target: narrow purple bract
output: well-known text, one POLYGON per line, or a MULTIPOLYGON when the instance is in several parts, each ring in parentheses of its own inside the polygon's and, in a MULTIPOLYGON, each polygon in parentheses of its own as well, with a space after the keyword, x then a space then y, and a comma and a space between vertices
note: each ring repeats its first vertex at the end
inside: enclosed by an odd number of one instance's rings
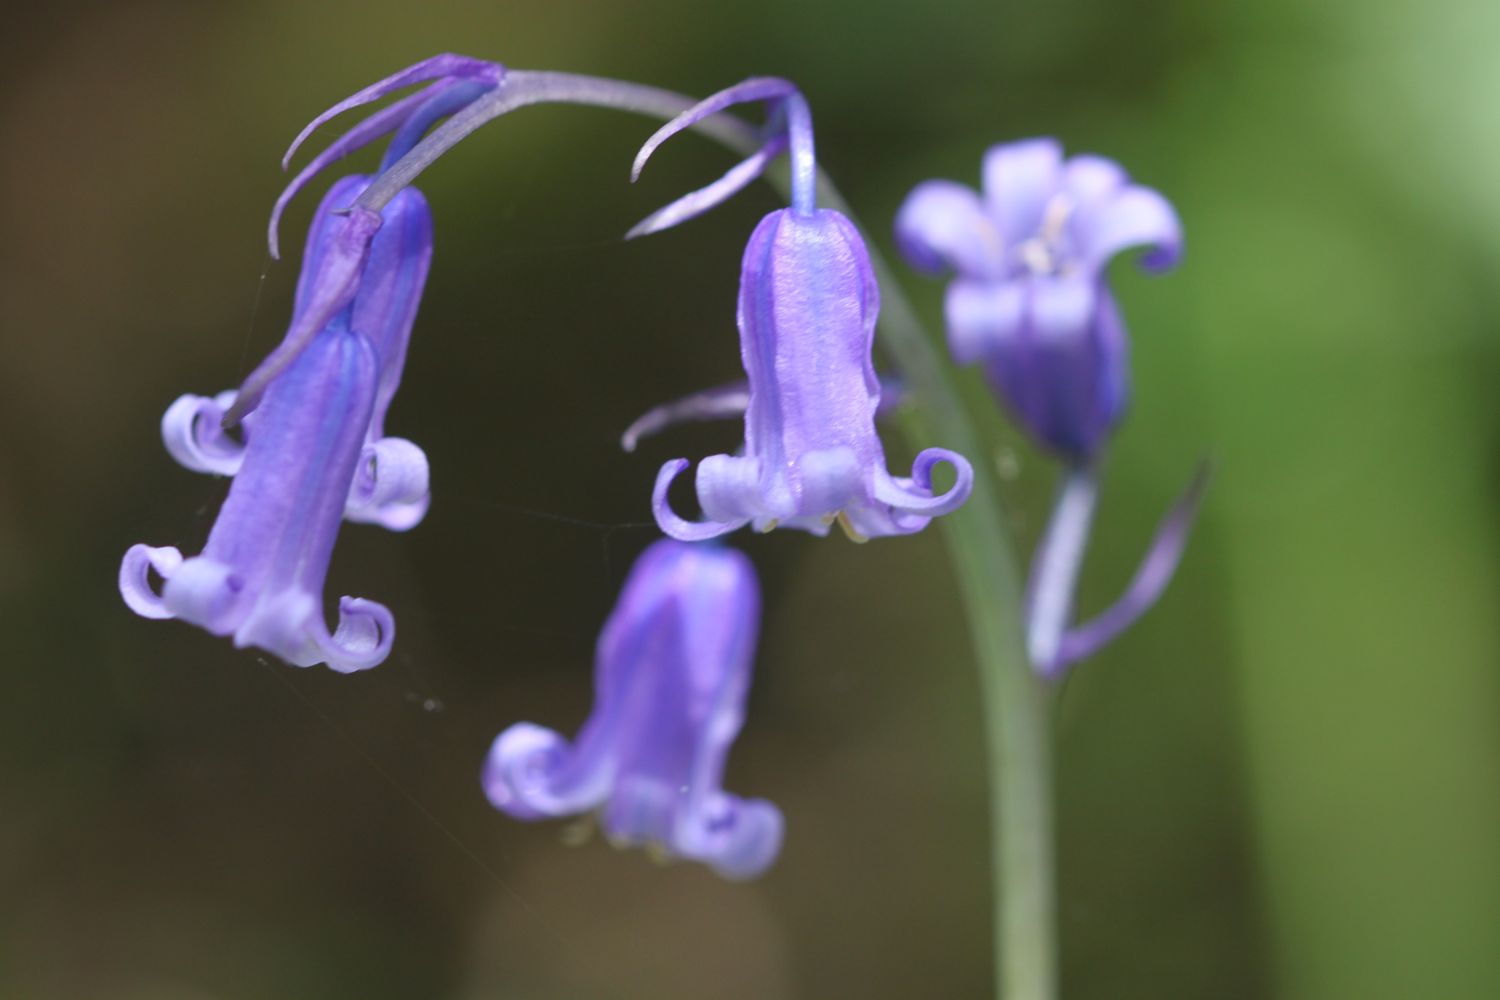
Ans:
POLYGON ((729 549, 663 540, 652 545, 636 562, 597 643, 594 710, 572 744, 553 731, 527 722, 511 726, 495 740, 482 771, 484 793, 496 808, 525 821, 598 811, 605 835, 621 846, 646 846, 708 865, 725 877, 744 880, 761 874, 779 853, 784 821, 774 804, 730 795, 720 787, 728 751, 742 725, 758 627, 759 595, 753 567, 743 554, 729 549))
POLYGON ((1149 246, 1141 262, 1150 271, 1171 268, 1181 256, 1181 226, 1171 205, 1156 191, 1130 183, 1122 167, 1103 157, 1082 154, 1064 161, 1060 145, 1053 139, 1035 139, 993 146, 984 157, 982 197, 970 188, 948 181, 927 181, 913 190, 897 215, 896 238, 908 261, 924 271, 956 271, 946 298, 947 331, 953 356, 960 364, 980 363, 992 387, 1030 434, 1046 447, 1075 462, 1091 457, 1124 415, 1128 396, 1128 347, 1124 326, 1104 272, 1111 257, 1128 247, 1149 246))

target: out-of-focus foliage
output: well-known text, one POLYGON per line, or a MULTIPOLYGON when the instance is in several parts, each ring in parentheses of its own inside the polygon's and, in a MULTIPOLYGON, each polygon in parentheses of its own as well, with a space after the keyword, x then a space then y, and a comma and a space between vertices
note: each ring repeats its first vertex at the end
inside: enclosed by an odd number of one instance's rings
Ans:
MULTIPOLYGON (((1143 624, 1070 681, 1059 706, 1062 969, 1070 998, 1479 999, 1500 990, 1500 718, 1495 551, 1500 134, 1494 4, 1331 0, 942 3, 770 1, 737 7, 663 1, 449 4, 140 1, 57 4, 9 15, 0 90, 0 459, 0 614, 8 639, 0 719, 0 997, 50 998, 935 997, 986 996, 989 937, 981 745, 974 680, 938 530, 864 547, 797 536, 742 539, 764 578, 766 627, 732 785, 778 802, 789 822, 784 856, 767 878, 744 887, 507 820, 485 805, 476 776, 489 739, 520 718, 572 731, 588 709, 593 638, 635 553, 653 537, 646 498, 661 460, 732 446, 737 428, 692 428, 623 456, 616 435, 650 404, 737 374, 733 303, 741 246, 774 197, 764 186, 683 229, 626 246, 618 236, 649 210, 731 162, 709 143, 684 141, 632 190, 627 164, 653 123, 590 109, 527 110, 478 134, 423 180, 437 217, 437 257, 391 428, 423 442, 433 464, 435 507, 411 535, 346 530, 329 584, 387 601, 403 622, 391 661, 359 678, 285 668, 185 627, 137 620, 113 590, 119 554, 138 537, 198 545, 225 488, 174 467, 155 430, 171 399, 231 383, 278 339, 297 262, 269 266, 261 240, 283 146, 311 114, 371 79, 437 50, 635 79, 702 94, 756 72, 792 76, 812 100, 822 160, 886 250, 890 215, 911 184, 933 175, 969 181, 988 143, 1044 132, 1113 157, 1176 201, 1189 237, 1184 268, 1147 282, 1123 266, 1115 281, 1134 337, 1135 404, 1109 463, 1084 608, 1115 594, 1161 510, 1203 451, 1217 456, 1219 475, 1176 585, 1143 624)), ((1052 472, 995 415, 990 460, 1010 473, 1015 530, 1029 544, 1045 510, 1052 472)), ((935 324, 941 288, 910 274, 904 285, 935 324)), ((307 224, 315 194, 294 208, 288 231, 307 224)))

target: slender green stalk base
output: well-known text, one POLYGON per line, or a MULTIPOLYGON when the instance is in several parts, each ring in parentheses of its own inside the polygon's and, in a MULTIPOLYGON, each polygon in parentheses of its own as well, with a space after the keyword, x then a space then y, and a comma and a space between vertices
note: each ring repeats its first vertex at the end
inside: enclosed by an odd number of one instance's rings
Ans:
MULTIPOLYGON (((921 406, 905 423, 914 445, 939 444, 968 456, 974 465, 974 491, 963 509, 942 519, 958 579, 980 674, 992 813, 992 874, 995 884, 996 983, 1001 1000, 1055 1000, 1056 974, 1049 688, 1031 671, 1026 648, 1019 575, 1003 521, 1003 513, 975 420, 965 411, 931 342, 886 263, 871 249, 883 303, 878 329, 881 347, 888 352, 921 406)), ((631 83, 567 74, 512 70, 503 85, 443 123, 366 190, 359 203, 375 211, 446 150, 488 121, 521 107, 546 102, 594 104, 668 120, 696 102, 684 95, 631 83)), ((761 144, 760 132, 732 115, 718 114, 699 123, 695 128, 737 153, 748 154, 761 144)), ((832 183, 820 171, 817 197, 825 204, 854 217, 832 183)), ((790 189, 785 169, 767 175, 784 193, 790 189)))
POLYGON ((996 978, 999 1000, 1054 1000, 1057 994, 1051 738, 1052 687, 1032 671, 1026 647, 1022 586, 1011 544, 1003 527, 1003 510, 981 439, 942 367, 935 350, 882 259, 873 259, 883 294, 880 339, 921 403, 921 419, 912 421, 913 443, 917 448, 936 442, 971 457, 975 474, 972 495, 962 510, 941 519, 961 592, 978 667, 989 767, 996 978))

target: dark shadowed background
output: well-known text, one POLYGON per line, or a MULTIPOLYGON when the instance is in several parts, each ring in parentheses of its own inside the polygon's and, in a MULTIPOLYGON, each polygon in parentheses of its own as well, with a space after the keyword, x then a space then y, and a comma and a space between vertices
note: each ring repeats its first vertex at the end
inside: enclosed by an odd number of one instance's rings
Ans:
MULTIPOLYGON (((346 526, 328 589, 387 602, 401 625, 392 659, 362 676, 293 669, 180 624, 137 619, 114 589, 119 557, 135 541, 198 550, 226 484, 178 469, 160 446, 158 419, 176 395, 231 387, 282 334, 299 256, 271 266, 262 239, 284 145, 313 113, 371 80, 438 50, 639 80, 701 95, 755 73, 793 77, 813 102, 821 157, 883 249, 904 192, 930 175, 974 182, 987 144, 1042 133, 1112 156, 1177 202, 1189 238, 1185 266, 1165 278, 1115 275, 1134 340, 1135 406, 1111 456, 1082 602, 1097 608, 1125 582, 1156 520, 1204 452, 1220 470, 1178 580, 1156 612, 1068 683, 1057 720, 1064 993, 1078 1000, 1474 1000, 1500 995, 1500 707, 1497 691, 1496 454, 1500 243, 1500 6, 1455 0, 1425 7, 1396 0, 890 2, 296 3, 138 1, 9 12, 0 47, 0 620, 7 638, 0 695, 0 999, 255 1000, 262 998, 947 998, 987 996, 990 971, 986 816, 976 682, 939 531, 863 546, 793 534, 738 538, 762 570, 766 617, 748 723, 731 757, 729 788, 777 801, 789 821, 783 858, 765 879, 742 886, 497 815, 480 796, 477 768, 496 731, 524 719, 571 731, 588 711, 593 638, 632 559, 654 536, 646 500, 661 461, 733 447, 737 426, 691 428, 624 456, 617 433, 653 402, 737 375, 734 297, 743 240, 776 196, 764 185, 681 230, 625 245, 628 225, 732 162, 706 140, 677 139, 633 189, 626 168, 652 122, 593 109, 534 108, 487 127, 422 179, 437 216, 436 260, 390 427, 427 449, 436 495, 428 520, 408 536, 346 526)), ((990 435, 1018 538, 1029 547, 1046 509, 1054 469, 1001 426, 990 435)), ((939 323, 941 285, 897 268, 927 322, 939 323)), ((287 232, 304 228, 321 186, 294 206, 287 232)))

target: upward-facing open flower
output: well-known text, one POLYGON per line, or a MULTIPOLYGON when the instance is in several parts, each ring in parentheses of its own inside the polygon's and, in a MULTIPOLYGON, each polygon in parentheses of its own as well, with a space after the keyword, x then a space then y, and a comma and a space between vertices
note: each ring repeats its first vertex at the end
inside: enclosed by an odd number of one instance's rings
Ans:
POLYGON ((874 420, 881 393, 870 356, 880 297, 864 242, 854 225, 840 213, 814 205, 816 173, 810 115, 801 94, 785 80, 753 79, 710 97, 677 117, 652 136, 636 159, 636 174, 655 149, 670 136, 731 105, 750 100, 774 101, 777 131, 764 148, 718 182, 654 214, 632 232, 637 235, 666 228, 707 209, 750 180, 781 150, 790 149, 793 178, 792 207, 768 214, 752 235, 743 259, 737 317, 749 390, 744 454, 711 456, 700 463, 695 486, 706 520, 690 523, 674 513, 666 500, 670 482, 690 464, 683 458, 666 463, 658 476, 652 502, 657 522, 668 535, 685 540, 705 539, 751 524, 761 531, 785 524, 822 534, 837 520, 854 539, 917 532, 933 517, 954 510, 968 497, 972 472, 965 458, 936 448, 919 453, 910 479, 890 476, 874 420), (946 493, 934 495, 930 473, 942 461, 954 466, 958 480, 946 493))
POLYGON ((927 271, 955 270, 946 298, 947 332, 952 355, 960 364, 981 363, 990 384, 1030 434, 1046 447, 1076 462, 1092 455, 1124 414, 1128 393, 1127 341, 1123 324, 1104 272, 1114 254, 1137 245, 1153 247, 1140 261, 1148 270, 1161 271, 1175 264, 1181 253, 1181 227, 1174 209, 1158 192, 1131 183, 1121 166, 1100 156, 1080 155, 1064 161, 1060 145, 1050 138, 994 145, 983 159, 983 195, 950 181, 926 181, 913 190, 898 213, 895 236, 911 264, 927 271))
POLYGON ((768 868, 779 850, 784 822, 775 806, 762 800, 744 800, 722 791, 721 782, 728 750, 740 729, 750 680, 759 614, 759 598, 753 566, 736 550, 662 540, 649 547, 636 563, 597 643, 594 710, 572 745, 554 731, 528 723, 515 724, 496 738, 483 769, 484 792, 496 807, 517 818, 531 820, 599 811, 604 832, 618 844, 645 845, 708 864, 727 878, 751 878, 768 868))

